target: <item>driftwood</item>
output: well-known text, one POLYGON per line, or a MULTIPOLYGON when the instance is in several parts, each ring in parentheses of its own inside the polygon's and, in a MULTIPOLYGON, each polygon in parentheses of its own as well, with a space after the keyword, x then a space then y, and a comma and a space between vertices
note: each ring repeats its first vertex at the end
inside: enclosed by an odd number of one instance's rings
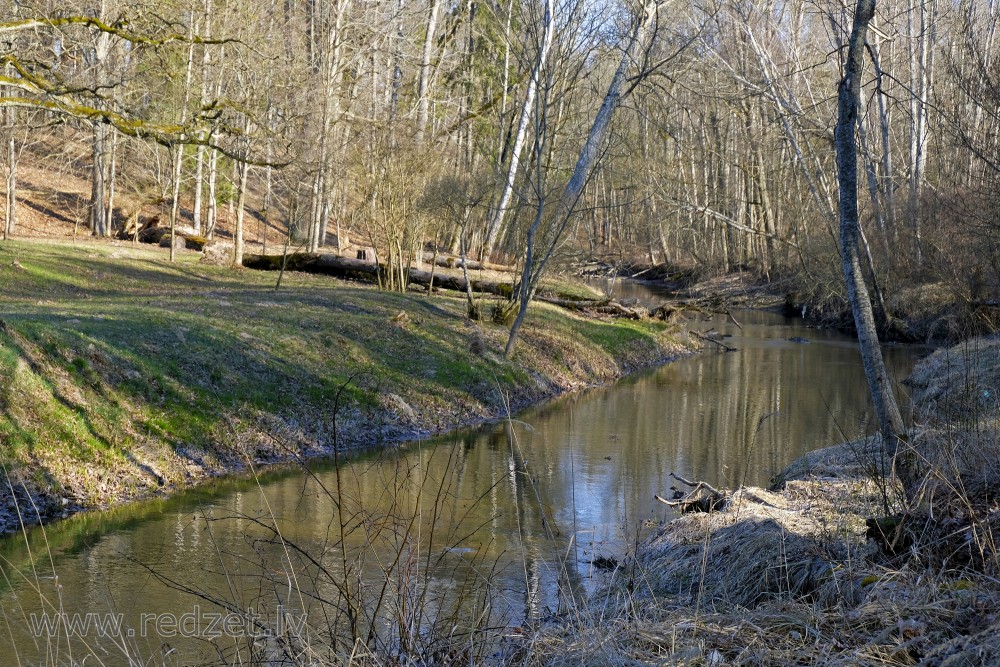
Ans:
POLYGON ((715 344, 722 348, 727 352, 732 352, 738 349, 730 346, 729 346, 719 340, 713 336, 708 336, 689 329, 689 333, 702 340, 715 344))
POLYGON ((681 513, 694 512, 701 512, 708 513, 724 509, 728 501, 728 494, 720 491, 705 482, 692 482, 671 472, 671 477, 692 488, 688 493, 679 490, 675 487, 671 487, 673 494, 673 500, 668 500, 658 495, 654 495, 655 499, 671 507, 679 509, 681 513))
POLYGON ((731 321, 742 331, 743 327, 737 319, 735 318, 730 310, 726 310, 726 314, 731 321))

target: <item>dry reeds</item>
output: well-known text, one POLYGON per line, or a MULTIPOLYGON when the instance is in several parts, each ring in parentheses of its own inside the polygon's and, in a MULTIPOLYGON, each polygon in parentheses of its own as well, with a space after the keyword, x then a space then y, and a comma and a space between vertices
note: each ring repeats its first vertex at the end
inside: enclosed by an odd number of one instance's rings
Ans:
POLYGON ((988 634, 1000 630, 995 610, 1000 599, 1000 581, 980 572, 930 571, 919 562, 895 568, 865 536, 865 518, 881 508, 881 491, 871 480, 824 479, 790 480, 781 494, 748 488, 735 492, 726 510, 709 514, 687 514, 663 526, 656 535, 639 547, 634 561, 622 567, 614 581, 570 621, 549 624, 528 640, 530 658, 518 665, 700 665, 779 666, 798 664, 837 666, 860 665, 964 665, 995 664, 980 658, 995 655, 999 643, 988 634))

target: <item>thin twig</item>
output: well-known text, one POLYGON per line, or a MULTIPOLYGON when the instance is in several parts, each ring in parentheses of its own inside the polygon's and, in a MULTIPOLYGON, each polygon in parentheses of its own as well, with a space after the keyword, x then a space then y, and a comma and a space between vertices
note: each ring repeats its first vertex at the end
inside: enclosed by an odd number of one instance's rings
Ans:
POLYGON ((705 336, 693 330, 689 330, 689 333, 693 335, 702 340, 716 344, 724 349, 728 352, 738 351, 736 350, 738 349, 727 345, 716 339, 711 337, 705 336))

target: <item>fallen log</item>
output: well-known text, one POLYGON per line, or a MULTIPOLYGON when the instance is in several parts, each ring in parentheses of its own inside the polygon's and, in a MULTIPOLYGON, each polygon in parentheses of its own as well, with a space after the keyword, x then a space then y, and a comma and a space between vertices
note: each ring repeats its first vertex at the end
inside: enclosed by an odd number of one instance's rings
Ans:
POLYGON ((617 317, 636 320, 640 320, 650 316, 649 311, 642 308, 632 308, 615 301, 607 299, 599 300, 584 300, 566 299, 537 294, 536 300, 556 305, 567 309, 592 311, 617 317))
POLYGON ((606 306, 612 302, 610 299, 588 300, 567 299, 545 295, 537 295, 535 300, 546 302, 566 308, 578 310, 590 310, 606 306))
MULTIPOLYGON (((448 268, 461 268, 463 263, 461 257, 451 254, 441 253, 423 252, 423 261, 426 263, 433 263, 437 266, 448 268)), ((514 267, 469 259, 464 260, 465 269, 476 271, 477 270, 488 270, 500 272, 511 273, 514 271, 514 267)))
MULTIPOLYGON (((314 253, 293 253, 284 258, 285 270, 328 275, 335 277, 370 282, 377 282, 385 270, 374 262, 330 254, 314 253)), ((409 283, 428 288, 433 282, 433 288, 465 292, 470 288, 474 292, 491 294, 509 299, 513 291, 512 283, 472 279, 467 282, 463 276, 450 276, 412 268, 408 271, 409 283)), ((610 299, 592 300, 581 300, 543 294, 538 294, 534 300, 550 303, 567 309, 592 311, 617 317, 640 320, 651 316, 650 310, 640 307, 629 307, 610 299)), ((244 255, 243 265, 249 269, 278 271, 282 269, 283 255, 244 255)))
MULTIPOLYGON (((329 254, 313 253, 293 253, 284 258, 286 270, 327 275, 342 278, 375 282, 384 274, 384 269, 374 262, 329 254)), ((408 274, 410 283, 426 287, 431 286, 433 281, 433 288, 461 291, 467 291, 467 281, 462 277, 446 276, 436 273, 411 268, 408 274)), ((283 255, 245 255, 243 263, 244 267, 260 270, 280 270, 283 262, 283 255)), ((509 298, 513 290, 511 283, 498 282, 473 279, 469 281, 473 292, 488 293, 509 298)))

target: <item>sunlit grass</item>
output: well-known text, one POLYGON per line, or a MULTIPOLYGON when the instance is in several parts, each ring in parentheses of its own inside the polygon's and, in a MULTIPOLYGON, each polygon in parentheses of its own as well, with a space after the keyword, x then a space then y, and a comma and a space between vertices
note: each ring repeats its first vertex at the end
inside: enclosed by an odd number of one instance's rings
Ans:
MULTIPOLYGON (((199 254, 183 252, 173 265, 161 249, 126 244, 4 242, 0 246, 0 380, 3 384, 0 427, 7 462, 16 474, 45 481, 36 491, 70 499, 69 509, 98 505, 190 482, 193 464, 196 477, 238 469, 250 461, 270 461, 329 451, 336 436, 341 447, 362 447, 416 433, 428 434, 501 416, 508 395, 517 408, 575 387, 613 379, 630 370, 662 360, 679 349, 663 324, 596 321, 541 303, 533 308, 514 359, 504 360, 505 327, 467 321, 462 294, 381 293, 369 286, 305 274, 286 274, 280 291, 274 291, 275 274, 199 264, 199 254)), ((559 278, 559 290, 591 294, 590 288, 559 278)))

